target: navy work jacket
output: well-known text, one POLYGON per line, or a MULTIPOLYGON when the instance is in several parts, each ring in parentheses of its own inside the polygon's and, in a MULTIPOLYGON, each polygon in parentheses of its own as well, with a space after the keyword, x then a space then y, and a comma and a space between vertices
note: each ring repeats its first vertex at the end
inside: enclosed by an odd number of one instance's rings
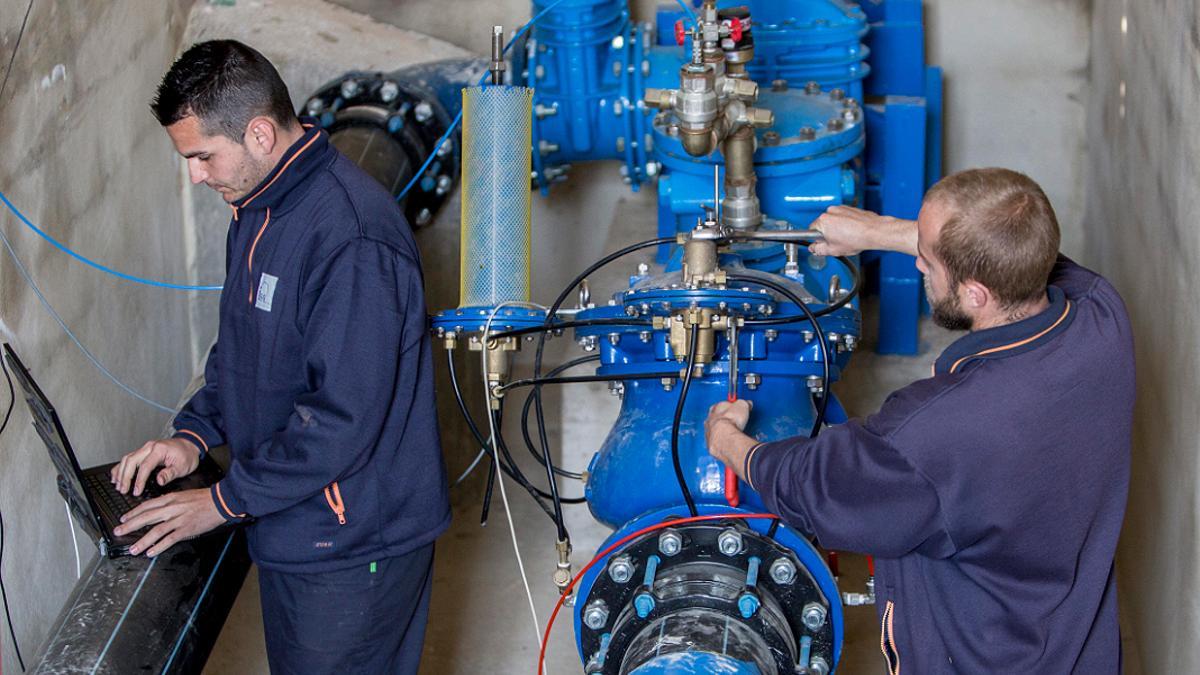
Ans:
POLYGON ((882 648, 891 673, 1118 673, 1121 661, 1113 559, 1127 501, 1135 382, 1131 327, 1122 300, 1108 281, 1062 257, 1050 278, 1048 310, 1019 322, 966 334, 937 359, 933 376, 892 393, 876 415, 826 429, 816 440, 792 439, 760 445, 747 460, 749 478, 768 508, 827 547, 876 555, 876 585, 882 648))
POLYGON ((315 572, 344 568, 412 551, 433 541, 450 523, 448 491, 437 426, 432 361, 419 256, 411 231, 395 201, 382 187, 329 144, 327 134, 310 126, 262 183, 235 204, 227 241, 227 275, 220 302, 218 339, 207 360, 204 385, 175 418, 176 435, 210 448, 228 442, 233 460, 227 476, 210 490, 219 512, 230 522, 254 518, 248 529, 250 554, 261 567, 282 571, 315 572))

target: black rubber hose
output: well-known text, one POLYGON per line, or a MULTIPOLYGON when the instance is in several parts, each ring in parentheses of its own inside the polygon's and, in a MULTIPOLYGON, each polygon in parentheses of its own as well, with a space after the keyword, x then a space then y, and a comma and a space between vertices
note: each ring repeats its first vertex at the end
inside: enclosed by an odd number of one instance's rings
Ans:
MULTIPOLYGON (((849 292, 842 298, 827 306, 811 312, 814 317, 820 317, 828 315, 848 305, 861 291, 862 284, 861 271, 850 258, 843 256, 837 256, 836 259, 849 269, 854 282, 849 292)), ((768 318, 747 320, 745 325, 771 325, 795 322, 798 317, 788 316, 777 316, 768 318)), ((756 281, 756 278, 741 278, 746 281, 756 281)))
POLYGON ((504 392, 516 388, 530 386, 539 387, 552 384, 567 384, 648 379, 660 379, 668 377, 674 377, 678 376, 678 371, 662 371, 664 372, 597 375, 566 377, 546 377, 515 380, 499 387, 498 391, 504 392))
POLYGON ((687 369, 684 375, 679 397, 674 414, 671 435, 671 450, 674 469, 681 491, 691 516, 699 515, 697 510, 683 471, 679 449, 679 433, 686 400, 690 387, 695 366, 699 340, 699 326, 693 325, 690 332, 689 351, 687 362, 687 369))
POLYGON ((596 326, 652 326, 653 322, 649 320, 617 317, 574 321, 567 321, 524 328, 500 332, 493 335, 491 339, 501 339, 511 337, 518 337, 531 334, 543 333, 549 330, 555 331, 596 326))
MULTIPOLYGON (((452 388, 458 407, 472 434, 479 445, 491 459, 491 464, 489 469, 488 488, 485 494, 484 506, 481 520, 485 523, 495 479, 496 459, 493 452, 488 452, 492 444, 484 439, 468 409, 461 392, 453 359, 453 352, 447 349, 447 359, 452 388)), ((513 469, 501 462, 498 468, 528 491, 540 507, 557 526, 556 513, 546 505, 542 498, 551 498, 551 495, 544 492, 531 485, 519 471, 513 469)), ((501 429, 497 422, 496 428, 501 429)))
MULTIPOLYGON (((822 365, 823 394, 820 401, 813 427, 810 433, 810 438, 816 438, 825 420, 830 393, 830 355, 824 332, 820 325, 816 315, 796 294, 785 286, 772 280, 742 275, 729 275, 728 279, 749 283, 757 284, 775 291, 781 294, 800 308, 813 327, 815 337, 818 343, 821 355, 822 365)), ((790 322, 795 321, 795 317, 786 317, 790 322)))
MULTIPOLYGON (((561 505, 547 438, 544 410, 540 385, 534 388, 534 408, 540 446, 543 450, 544 465, 553 498, 558 527, 559 541, 569 542, 569 535, 561 514, 561 505)), ((675 238, 658 238, 630 245, 606 256, 591 265, 573 279, 569 285, 562 291, 549 308, 544 326, 553 329, 553 320, 566 298, 574 288, 588 276, 609 263, 631 253, 647 248, 673 242, 675 238)), ((534 362, 533 380, 540 378, 545 344, 546 334, 543 330, 539 335, 534 362)))
POLYGON ((486 525, 488 520, 492 496, 496 478, 496 467, 497 463, 491 453, 487 453, 489 467, 487 479, 487 485, 482 505, 480 521, 481 527, 486 525))
MULTIPOLYGON (((528 451, 540 464, 545 463, 546 459, 538 450, 530 434, 529 427, 529 417, 533 401, 532 391, 526 398, 522 411, 521 420, 521 429, 524 442, 528 451)), ((600 356, 594 354, 572 360, 555 368, 549 372, 548 376, 553 377, 574 367, 599 360, 600 356)), ((552 459, 551 461, 554 471, 557 475, 573 479, 580 480, 584 477, 581 473, 571 472, 553 465, 552 459)))

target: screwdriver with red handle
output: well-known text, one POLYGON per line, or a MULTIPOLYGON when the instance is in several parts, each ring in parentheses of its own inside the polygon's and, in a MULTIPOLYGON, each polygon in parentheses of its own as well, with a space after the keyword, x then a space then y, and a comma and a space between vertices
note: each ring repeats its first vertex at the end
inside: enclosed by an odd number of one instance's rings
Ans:
MULTIPOLYGON (((738 401, 737 392, 738 334, 735 320, 731 315, 729 329, 729 389, 727 400, 732 403, 738 401)), ((738 478, 734 470, 726 465, 724 476, 725 499, 731 507, 737 507, 740 503, 738 478)))

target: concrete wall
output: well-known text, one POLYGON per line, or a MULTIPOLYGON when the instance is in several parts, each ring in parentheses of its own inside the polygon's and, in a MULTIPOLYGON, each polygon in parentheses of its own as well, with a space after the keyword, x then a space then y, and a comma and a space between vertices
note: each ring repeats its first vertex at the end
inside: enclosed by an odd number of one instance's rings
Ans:
MULTIPOLYGON (((115 4, 65 0, 34 3, 0 105, 0 188, 28 216, 71 247, 123 271, 161 279, 185 279, 178 177, 170 143, 146 107, 154 87, 178 49, 186 14, 182 1, 126 0, 115 4)), ((187 350, 190 327, 180 294, 120 282, 86 268, 42 243, 0 206, 0 225, 52 305, 112 372, 154 400, 173 407, 194 367, 187 350)), ((34 655, 76 579, 69 525, 54 483, 55 473, 21 400, 0 443, 0 502, 5 524, 3 570, 17 636, 27 663, 34 655)), ((125 395, 88 363, 41 306, 6 253, 0 252, 0 340, 12 342, 58 409, 84 466, 110 461, 161 431, 167 416, 125 395)), ((0 0, 0 69, 8 65, 28 3, 24 0, 0 0)), ((6 669, 17 670, 15 654, 5 631, 3 657, 6 669)), ((78 542, 85 562, 96 550, 85 540, 78 542)), ((8 404, 6 388, 1 386, 0 407, 8 404)))
POLYGON ((1200 419, 1196 414, 1196 390, 1200 364, 1200 317, 1195 299, 1200 236, 1194 221, 1200 207, 1200 53, 1200 10, 1193 0, 1163 0, 1151 3, 1122 0, 1099 0, 1092 25, 1092 93, 1087 129, 1091 140, 1087 256, 1122 292, 1135 326, 1138 385, 1131 494, 1118 560, 1121 603, 1137 646, 1131 657, 1140 658, 1146 672, 1200 672, 1200 582, 1193 570, 1200 548, 1198 503, 1200 475, 1200 419))
POLYGON ((1083 225, 1086 143, 1085 126, 1091 0, 927 0, 927 61, 944 67, 946 79, 946 172, 985 166, 1002 166, 1027 173, 1042 185, 1058 214, 1063 233, 1063 250, 1072 256, 1082 255, 1086 230, 1083 225))

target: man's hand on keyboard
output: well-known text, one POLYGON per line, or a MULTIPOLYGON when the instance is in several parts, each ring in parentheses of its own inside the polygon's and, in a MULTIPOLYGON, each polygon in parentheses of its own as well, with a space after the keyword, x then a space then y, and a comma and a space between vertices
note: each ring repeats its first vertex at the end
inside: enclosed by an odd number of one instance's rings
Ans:
POLYGON ((140 496, 144 489, 146 483, 156 468, 163 467, 158 473, 156 481, 159 485, 164 485, 172 480, 185 476, 195 471, 199 463, 199 448, 188 440, 178 438, 151 440, 137 450, 128 454, 112 469, 111 476, 114 484, 121 493, 128 493, 132 486, 133 496, 140 496))
POLYGON ((178 542, 193 538, 216 528, 225 522, 207 489, 194 489, 175 492, 143 502, 121 518, 122 524, 113 530, 119 537, 149 526, 149 531, 130 548, 130 553, 136 555, 144 552, 151 557, 157 556, 178 542))

